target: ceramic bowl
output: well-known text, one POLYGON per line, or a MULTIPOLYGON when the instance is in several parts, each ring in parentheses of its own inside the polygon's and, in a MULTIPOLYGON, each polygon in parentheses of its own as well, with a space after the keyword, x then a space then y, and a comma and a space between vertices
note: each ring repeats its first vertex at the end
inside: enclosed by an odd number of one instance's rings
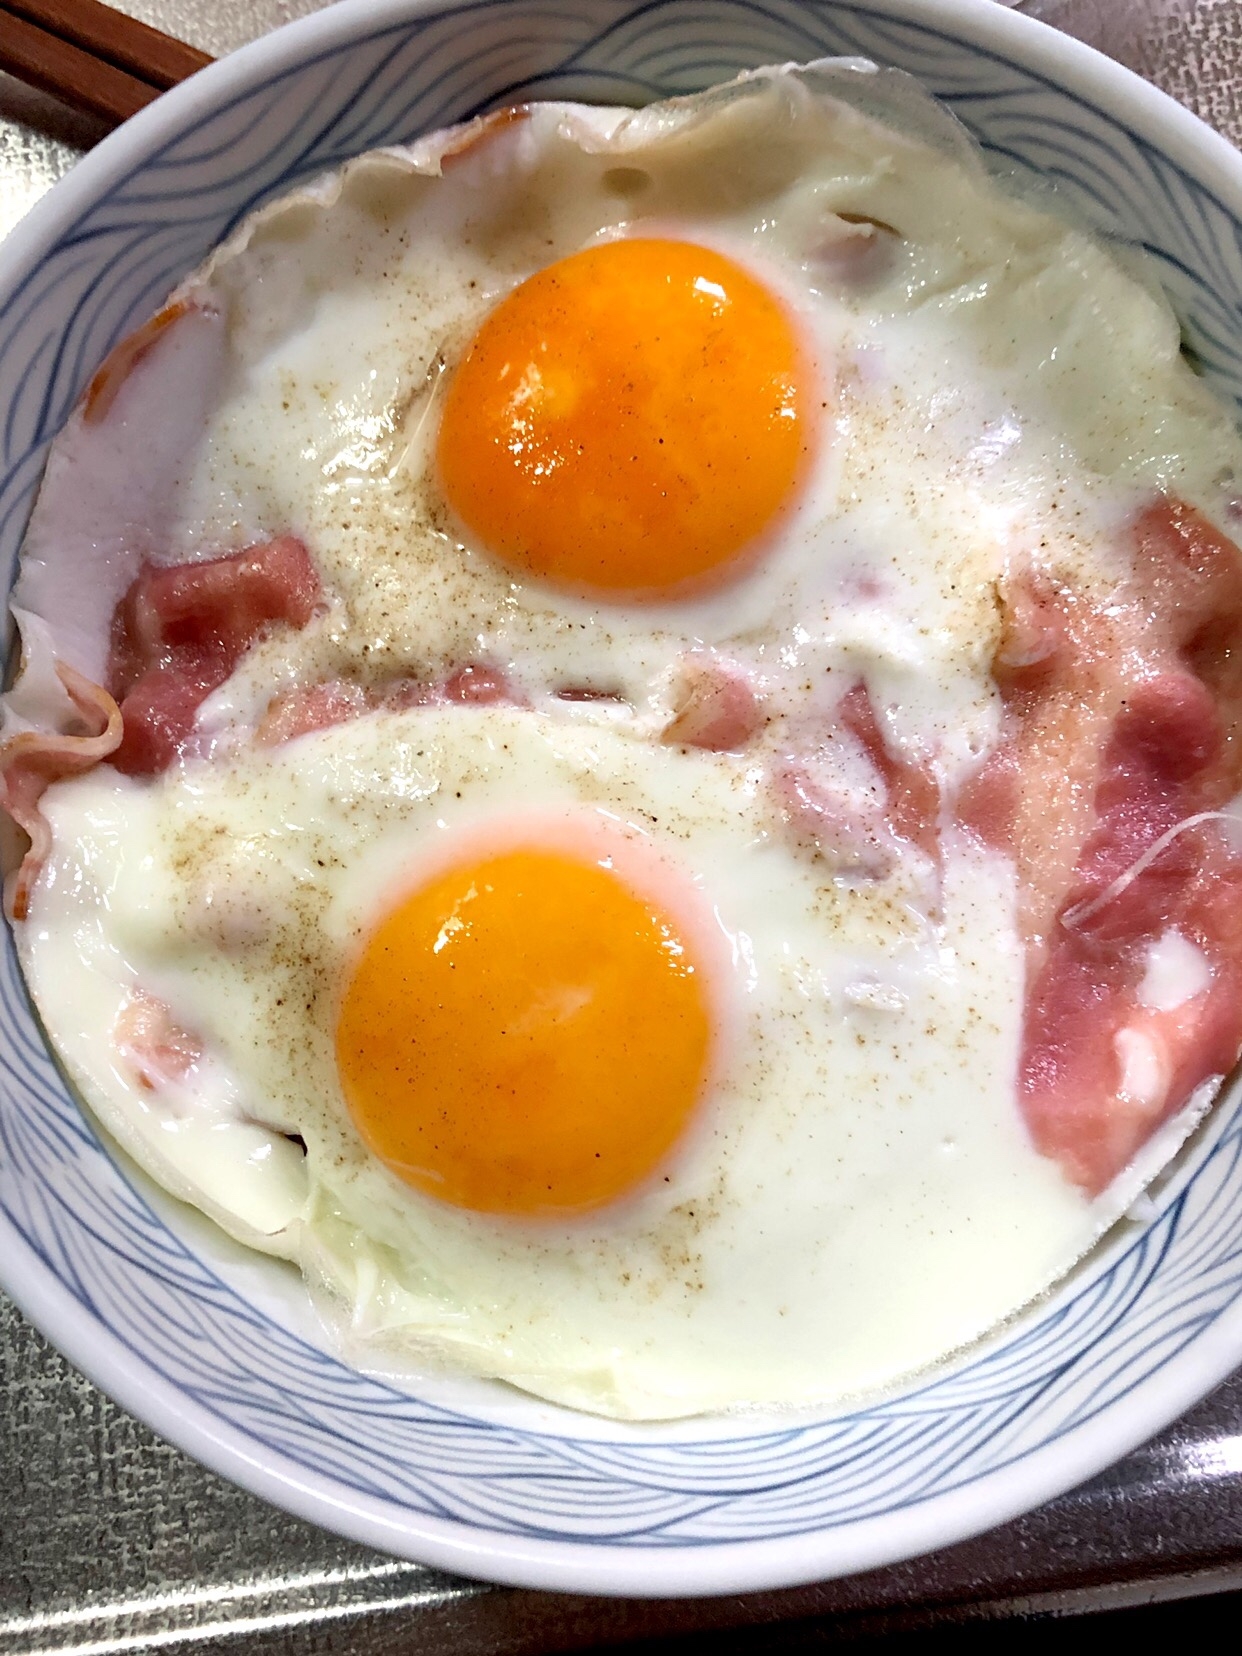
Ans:
MULTIPOLYGON (((288 1269, 247 1256, 124 1164, 79 1111, 48 1054, 6 936, 0 970, 0 1280, 36 1324, 109 1394, 202 1462, 289 1510, 376 1547, 478 1576, 525 1585, 634 1594, 704 1594, 797 1583, 891 1562, 990 1527, 1082 1481, 1165 1424, 1242 1360, 1242 1096, 1233 1088, 1154 1195, 1144 1222, 1123 1224, 1053 1296, 961 1361, 886 1402, 807 1417, 744 1417, 643 1428, 604 1424, 476 1382, 396 1386, 357 1374, 330 1353, 288 1269)), ((1152 253, 1197 354, 1227 396, 1242 393, 1242 157, 1165 97, 1079 44, 983 0, 469 0, 345 0, 218 63, 135 118, 79 164, 0 249, 0 559, 10 573, 49 442, 105 352, 257 204, 373 146, 399 142, 502 103, 543 97, 627 104, 700 88, 764 62, 853 54, 912 71, 963 120, 998 165, 1053 178, 1072 209, 1152 253)))

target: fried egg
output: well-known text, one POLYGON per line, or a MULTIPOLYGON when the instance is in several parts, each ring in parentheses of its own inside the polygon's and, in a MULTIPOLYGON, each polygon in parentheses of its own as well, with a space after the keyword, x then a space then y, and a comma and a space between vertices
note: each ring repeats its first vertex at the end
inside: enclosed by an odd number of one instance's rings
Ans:
MULTIPOLYGON (((185 564, 292 533, 311 550, 324 600, 305 628, 272 627, 200 706, 194 742, 163 775, 135 782, 105 764, 47 790, 51 848, 20 933, 23 964, 54 1045, 90 1107, 143 1167, 246 1244, 300 1264, 335 1337, 358 1363, 410 1360, 496 1378, 580 1409, 631 1419, 838 1400, 880 1391, 956 1352, 1042 1293, 1130 1203, 1150 1164, 1092 1197, 1033 1146, 1015 1099, 1025 973, 1013 863, 946 820, 935 859, 909 835, 827 850, 790 827, 807 776, 866 825, 876 813, 877 767, 862 736, 823 733, 851 686, 861 686, 886 752, 949 790, 997 739, 998 580, 1032 548, 1086 591, 1116 579, 1116 525, 1156 488, 1216 509, 1242 454, 1230 419, 1183 365, 1169 308, 1087 235, 997 188, 961 135, 902 80, 851 66, 748 75, 727 88, 638 112, 539 105, 364 159, 253 216, 172 298, 179 318, 127 373, 102 421, 77 417, 52 454, 14 597, 27 655, 8 720, 35 720, 55 657, 104 682, 112 615, 143 559, 185 564), (742 741, 677 739, 695 672, 726 662, 758 710, 742 741), (355 716, 276 740, 271 709, 321 685, 341 686, 355 716), (390 693, 446 679, 466 663, 497 674, 506 694, 485 706, 390 693), (62 604, 66 568, 92 577, 62 604)), ((1153 993, 1176 1006, 1203 963, 1183 938, 1152 963, 1153 993)))
POLYGON ((798 1402, 865 1389, 975 1335, 1046 1282, 1067 1243, 1080 1250, 1094 1233, 1091 1209, 1026 1142, 1018 1113, 994 1105, 1009 1092, 1021 973, 1004 862, 963 844, 946 883, 944 919, 931 925, 897 885, 840 888, 772 842, 759 782, 734 755, 682 753, 512 709, 424 709, 360 719, 278 749, 122 787, 102 769, 58 791, 53 855, 32 920, 34 994, 77 1012, 58 1021, 58 1046, 89 1095, 112 1098, 109 1122, 135 1157, 251 1242, 299 1257, 351 1303, 354 1335, 404 1336, 567 1403, 623 1414, 675 1413, 751 1401, 798 1402), (214 1073, 187 1076, 177 1106, 146 1089, 96 1032, 114 1027, 139 988, 190 1018, 214 1073), (513 1097, 513 1067, 533 1067, 539 1112, 491 1108, 496 1090, 513 1097), (497 914, 475 923, 462 897, 490 885, 497 914), (541 879, 504 880, 513 859, 541 859, 541 879), (417 1118, 390 1090, 415 1084, 423 1102, 417 1118), (618 954, 632 981, 593 974, 618 954))

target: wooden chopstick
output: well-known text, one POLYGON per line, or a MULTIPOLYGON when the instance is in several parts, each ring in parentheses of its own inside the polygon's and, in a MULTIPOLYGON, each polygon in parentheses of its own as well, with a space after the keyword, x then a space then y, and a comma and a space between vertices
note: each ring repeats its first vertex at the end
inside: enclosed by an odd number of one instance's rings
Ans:
POLYGON ((2 0, 2 9, 12 13, 145 82, 164 91, 213 61, 208 55, 97 0, 2 0))
POLYGON ((26 83, 50 93, 72 106, 117 125, 165 91, 212 61, 208 55, 96 0, 0 0, 0 68, 26 83))

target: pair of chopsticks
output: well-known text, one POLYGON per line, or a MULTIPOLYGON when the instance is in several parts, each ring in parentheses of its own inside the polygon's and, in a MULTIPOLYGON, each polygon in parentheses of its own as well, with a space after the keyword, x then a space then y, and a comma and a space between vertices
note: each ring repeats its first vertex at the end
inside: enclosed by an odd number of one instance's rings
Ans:
POLYGON ((118 125, 162 93, 212 61, 208 55, 97 0, 0 0, 0 68, 27 84, 54 95, 73 108, 118 125))

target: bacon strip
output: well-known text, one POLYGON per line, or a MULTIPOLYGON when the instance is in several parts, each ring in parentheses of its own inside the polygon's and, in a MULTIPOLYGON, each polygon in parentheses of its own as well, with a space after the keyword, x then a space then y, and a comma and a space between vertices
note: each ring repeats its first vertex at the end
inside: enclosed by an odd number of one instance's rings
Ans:
POLYGON ((145 991, 137 990, 130 997, 118 1015, 113 1030, 113 1039, 117 1050, 144 1089, 158 1092, 170 1085, 184 1081, 203 1054, 202 1041, 177 1023, 166 1003, 145 991))
POLYGON ((739 751, 764 725, 764 714, 759 697, 743 669, 715 655, 691 654, 681 660, 677 710, 661 735, 663 743, 691 746, 710 751, 739 751))
POLYGON ((290 535, 216 560, 168 567, 145 566, 121 600, 113 620, 109 683, 121 706, 125 734, 112 762, 126 775, 156 775, 178 756, 194 727, 197 711, 207 696, 230 676, 241 657, 271 624, 282 622, 301 628, 310 620, 320 595, 319 579, 304 544, 290 535))
POLYGON ((345 680, 332 680, 282 693, 271 702, 256 733, 259 743, 270 746, 282 745, 303 735, 330 728, 381 708, 399 712, 421 706, 446 705, 486 706, 493 705, 524 706, 524 699, 502 671, 484 664, 469 663, 450 671, 443 679, 430 683, 419 680, 400 680, 376 692, 345 680))
POLYGON ((795 841, 813 848, 834 876, 850 876, 865 880, 880 880, 893 871, 899 852, 885 818, 878 795, 841 785, 830 758, 814 754, 790 759, 776 771, 773 779, 778 808, 795 841))
POLYGON ((1027 945, 1027 992, 1018 1087, 1035 1144, 1088 1192, 1100 1191, 1125 1167, 1155 1128, 1184 1105, 1197 1086, 1231 1068, 1242 1045, 1242 867, 1216 822, 1198 820, 1228 803, 1242 788, 1242 566, 1237 549, 1191 507, 1161 498, 1133 525, 1134 581, 1100 610, 1032 573, 1018 578, 1002 596, 1006 620, 993 672, 1006 710, 1002 742, 959 799, 960 820, 983 840, 1013 855, 1021 894, 1020 920, 1027 945), (1139 992, 1149 946, 1172 925, 1200 950, 1211 968, 1211 985, 1181 1006, 1162 1013, 1141 1006, 1139 992))
POLYGON ((273 699, 257 729, 256 739, 263 746, 278 746, 304 735, 341 724, 370 710, 372 704, 362 687, 334 679, 312 687, 291 690, 273 699))
POLYGON ((839 712, 840 721, 862 744, 884 783, 886 791, 886 815, 891 832, 898 838, 916 846, 938 862, 940 794, 939 786, 930 768, 892 754, 886 743, 865 684, 860 682, 843 697, 839 712))
POLYGON ((1001 740, 979 773, 964 786, 957 805, 961 821, 984 841, 1012 855, 1017 869, 1021 928, 1028 945, 1028 972, 1035 973, 1042 963, 1041 950, 1072 885, 1079 853, 1095 821, 1095 795, 1102 750, 1124 696, 1125 636, 1116 616, 1105 616, 1052 585, 1039 573, 1025 572, 1001 591, 1002 633, 992 670, 1005 709, 1001 740))
POLYGON ((520 705, 521 699, 503 672, 483 664, 468 663, 450 672, 440 685, 433 687, 431 699, 459 705, 520 705))
POLYGON ((122 716, 114 699, 102 688, 59 660, 55 671, 86 726, 83 734, 25 731, 10 738, 0 750, 0 779, 5 809, 31 841, 21 864, 5 881, 5 910, 14 922, 26 919, 31 889, 51 849, 51 831, 39 803, 50 784, 89 769, 114 752, 122 740, 122 716))
POLYGON ((888 876, 901 855, 903 844, 916 847, 939 865, 940 786, 931 770, 890 752, 865 684, 860 681, 844 694, 837 708, 838 729, 859 744, 873 771, 875 782, 870 789, 849 788, 839 780, 837 761, 821 750, 822 764, 814 753, 791 758, 775 773, 776 796, 781 812, 796 836, 811 843, 836 872, 874 880, 888 876))

